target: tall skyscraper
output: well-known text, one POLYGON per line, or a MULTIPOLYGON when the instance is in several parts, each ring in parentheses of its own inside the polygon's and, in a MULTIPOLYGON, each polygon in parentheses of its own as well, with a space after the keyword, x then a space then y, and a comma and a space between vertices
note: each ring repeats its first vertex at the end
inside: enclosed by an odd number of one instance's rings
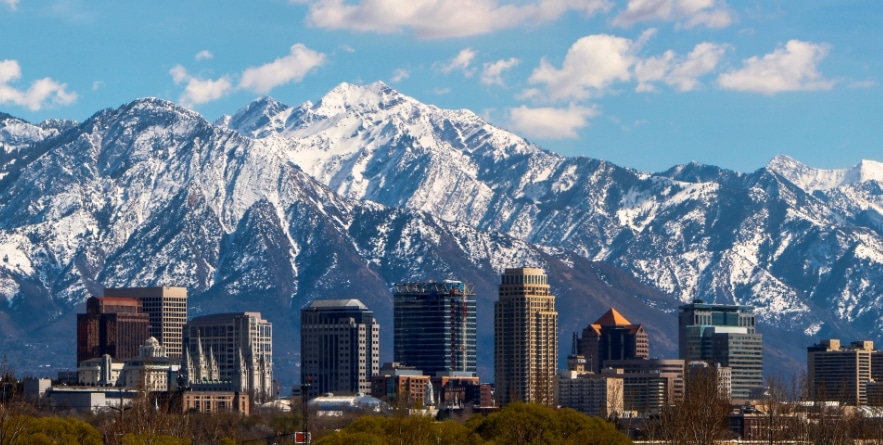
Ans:
POLYGON ((183 330, 184 356, 182 366, 185 370, 187 381, 191 385, 203 382, 229 382, 228 390, 248 393, 258 404, 274 399, 273 382, 272 326, 269 321, 262 319, 260 312, 239 312, 206 315, 194 318, 187 323, 183 330))
POLYGON ((555 309, 555 297, 550 294, 550 287, 544 270, 539 268, 515 268, 505 270, 499 288, 499 296, 494 308, 495 348, 495 393, 498 402, 501 406, 514 401, 521 401, 555 406, 555 387, 557 371, 557 313, 555 309))
POLYGON ((379 372, 380 366, 379 331, 380 327, 373 316, 373 312, 358 299, 337 299, 333 300, 315 300, 301 310, 301 383, 309 383, 308 396, 312 397, 329 392, 353 393, 362 392, 367 393, 371 392, 371 377, 379 372))
POLYGON ((394 360, 400 364, 413 367, 431 376, 439 372, 447 372, 476 373, 476 304, 475 295, 470 286, 458 281, 444 281, 400 284, 395 285, 394 304, 394 360))
POLYGON ((165 347, 170 358, 182 358, 182 332, 187 319, 187 292, 185 287, 145 287, 143 288, 105 288, 104 295, 108 296, 138 298, 142 303, 142 311, 147 313, 150 318, 150 335, 157 339, 165 347))
POLYGON ((639 324, 633 324, 615 309, 611 308, 596 321, 588 325, 583 331, 582 336, 578 344, 578 353, 586 359, 588 368, 595 373, 599 373, 605 367, 604 362, 610 360, 649 359, 649 341, 647 333, 643 326, 639 324))
POLYGON ((149 315, 142 312, 140 300, 132 298, 92 297, 86 300, 86 313, 77 315, 77 364, 88 359, 101 357, 106 354, 117 360, 125 360, 139 355, 140 347, 150 336, 149 331, 149 315))
POLYGON ((875 354, 872 341, 858 341, 842 346, 839 339, 827 339, 807 348, 807 366, 810 389, 813 400, 822 401, 838 401, 845 404, 859 406, 868 404, 867 390, 866 386, 872 379, 872 361, 875 354))
POLYGON ((763 365, 762 334, 755 332, 755 318, 753 306, 708 304, 699 299, 690 304, 679 307, 679 356, 687 362, 702 361, 731 368, 732 376, 732 398, 739 400, 745 400, 750 398, 752 391, 763 387, 762 369, 763 365))

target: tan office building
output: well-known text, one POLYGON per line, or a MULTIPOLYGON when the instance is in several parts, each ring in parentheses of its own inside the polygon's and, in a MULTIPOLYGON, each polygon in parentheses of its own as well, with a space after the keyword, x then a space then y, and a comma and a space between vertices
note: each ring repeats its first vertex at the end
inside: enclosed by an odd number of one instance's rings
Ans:
POLYGON ((519 401, 555 406, 555 398, 557 374, 557 313, 555 309, 555 297, 551 295, 547 277, 543 269, 534 268, 505 269, 499 288, 499 296, 494 308, 495 348, 495 393, 498 404, 503 406, 510 402, 519 401))
POLYGON ((868 401, 866 390, 867 383, 872 380, 872 358, 875 352, 872 341, 857 341, 847 345, 842 345, 839 339, 823 339, 820 343, 807 348, 807 365, 810 388, 815 401, 837 401, 850 405, 866 405, 868 401))
POLYGON ((182 287, 145 287, 143 288, 105 288, 104 296, 138 298, 142 303, 142 311, 150 315, 150 336, 156 338, 166 349, 169 358, 182 358, 182 338, 183 328, 187 321, 187 289, 182 287))

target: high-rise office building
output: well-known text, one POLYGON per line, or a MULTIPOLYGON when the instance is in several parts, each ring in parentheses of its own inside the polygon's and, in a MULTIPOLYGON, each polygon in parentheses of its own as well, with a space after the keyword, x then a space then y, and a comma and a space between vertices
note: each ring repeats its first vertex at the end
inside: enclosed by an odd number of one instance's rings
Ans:
POLYGON ((557 370, 557 313, 555 309, 555 297, 551 295, 547 277, 543 269, 534 268, 505 269, 499 288, 499 296, 494 306, 495 390, 497 402, 502 406, 514 400, 555 406, 555 389, 557 370))
POLYGON ((762 335, 755 332, 755 317, 753 307, 741 305, 708 304, 699 299, 690 304, 679 307, 679 356, 687 362, 700 361, 731 368, 732 377, 732 398, 739 400, 748 400, 753 392, 763 387, 762 371, 763 367, 762 335))
POLYGON ((142 303, 142 311, 148 314, 150 318, 150 336, 154 337, 165 347, 170 358, 182 358, 182 333, 184 325, 187 321, 187 292, 185 287, 145 287, 143 288, 105 288, 104 295, 108 296, 138 298, 142 303))
POLYGON ((185 371, 187 383, 191 385, 215 382, 227 382, 226 390, 248 393, 257 404, 274 399, 273 382, 272 326, 269 321, 262 319, 260 312, 238 312, 206 315, 194 318, 185 325, 183 332, 184 356, 182 366, 185 371))
POLYGON ((125 360, 139 355, 140 347, 149 337, 149 316, 141 311, 141 303, 138 299, 130 298, 98 297, 93 296, 86 300, 86 313, 77 315, 77 363, 90 359, 100 357, 106 354, 117 360, 125 360))
POLYGON ((329 392, 354 393, 360 392, 367 393, 371 392, 371 377, 379 372, 380 366, 379 331, 380 327, 374 317, 373 312, 358 299, 336 299, 332 300, 316 300, 301 309, 301 384, 309 384, 307 396, 312 397, 329 392))
POLYGON ((605 367, 604 360, 649 359, 649 341, 647 333, 643 326, 639 324, 633 324, 615 309, 611 308, 596 321, 588 325, 583 331, 582 336, 578 344, 578 353, 586 359, 588 369, 598 374, 605 367))
POLYGON ((839 339, 827 339, 807 348, 807 366, 810 389, 813 400, 822 401, 837 401, 844 404, 860 406, 868 404, 867 387, 868 382, 873 381, 872 374, 872 361, 875 354, 872 341, 857 341, 847 345, 842 345, 839 339))
POLYGON ((395 285, 394 304, 394 361, 403 365, 413 367, 430 375, 442 372, 476 373, 476 304, 475 295, 470 286, 458 281, 443 281, 399 284, 395 285))

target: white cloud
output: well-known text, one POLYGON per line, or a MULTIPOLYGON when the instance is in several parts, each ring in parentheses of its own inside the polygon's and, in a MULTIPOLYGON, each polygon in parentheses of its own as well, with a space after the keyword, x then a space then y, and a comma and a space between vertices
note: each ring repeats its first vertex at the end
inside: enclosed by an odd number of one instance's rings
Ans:
POLYGON ((291 46, 289 55, 279 58, 272 62, 258 67, 250 67, 243 72, 239 85, 242 88, 263 94, 267 93, 275 87, 294 81, 299 81, 312 70, 325 63, 325 54, 311 50, 301 43, 291 46))
POLYGON ((872 88, 876 86, 878 82, 871 80, 865 80, 863 81, 853 81, 848 84, 849 88, 858 89, 872 88))
MULTIPOLYGON (((329 29, 346 29, 364 32, 391 33, 408 29, 421 38, 442 38, 459 37, 483 34, 524 24, 531 24, 556 20, 567 11, 576 10, 588 15, 608 11, 611 6, 610 0, 540 0, 533 2, 516 2, 500 4, 495 0, 410 0, 405 2, 398 0, 359 0, 353 4, 340 0, 309 0, 308 22, 317 27, 329 29)), ((295 0, 299 4, 305 1, 295 0)))
POLYGON ((198 52, 195 56, 195 60, 197 61, 208 60, 212 59, 214 57, 212 52, 208 50, 203 50, 198 52))
POLYGON ((725 73, 718 77, 718 83, 722 88, 740 91, 755 92, 766 94, 773 94, 785 91, 820 90, 833 88, 835 82, 824 78, 817 70, 818 63, 827 56, 829 45, 825 44, 817 44, 796 40, 791 40, 783 47, 778 48, 773 52, 760 57, 752 57, 743 61, 742 68, 725 73))
POLYGON ((97 91, 99 89, 104 87, 105 86, 105 82, 100 80, 96 80, 98 81, 93 81, 92 85, 92 89, 93 91, 97 91))
POLYGON ((734 20, 733 14, 723 0, 629 0, 626 10, 618 14, 613 20, 613 25, 628 27, 640 22, 655 21, 675 22, 677 27, 690 28, 701 26, 712 28, 723 28, 729 26, 734 20))
POLYGON ((449 88, 435 87, 437 88, 434 88, 433 92, 438 95, 444 95, 450 93, 451 89, 449 88))
MULTIPOLYGON (((323 64, 325 60, 325 54, 314 51, 301 44, 296 44, 291 47, 289 55, 277 59, 270 63, 256 67, 247 68, 241 75, 238 85, 233 82, 234 76, 224 75, 217 79, 206 79, 189 74, 185 67, 177 65, 168 71, 176 85, 185 84, 184 92, 179 96, 179 103, 186 107, 191 107, 218 99, 239 89, 245 89, 265 94, 277 86, 294 81, 299 81, 313 69, 323 64)), ((214 57, 209 51, 201 51, 196 56, 197 60, 214 57)))
POLYGON ((502 78, 502 73, 518 65, 520 61, 515 57, 490 63, 484 63, 481 75, 481 82, 487 85, 496 84, 501 86, 504 84, 502 78))
POLYGON ((389 80, 393 83, 397 83, 410 77, 410 72, 405 69, 399 68, 394 71, 391 79, 389 80))
POLYGON ((179 98, 179 103, 185 107, 191 107, 218 99, 233 91, 233 84, 228 76, 223 76, 216 80, 198 78, 187 73, 187 71, 182 65, 177 65, 169 71, 176 85, 186 83, 184 91, 179 98))
POLYGON ((352 53, 356 52, 356 50, 350 46, 345 44, 341 45, 339 45, 338 48, 339 49, 343 51, 348 53, 352 53))
POLYGON ((544 57, 529 79, 531 84, 545 84, 549 100, 584 99, 594 94, 602 94, 614 81, 628 81, 631 77, 630 69, 637 60, 633 53, 636 47, 630 39, 601 34, 588 36, 581 38, 571 46, 560 69, 555 68, 544 57))
POLYGON ((36 111, 49 104, 56 105, 66 105, 74 102, 77 98, 77 93, 66 91, 67 85, 56 81, 48 77, 32 82, 30 88, 26 90, 20 90, 8 84, 21 78, 21 68, 16 60, 0 60, 0 105, 9 103, 26 107, 32 111, 36 111))
POLYGON ((588 120, 598 114, 596 107, 584 107, 571 103, 567 109, 547 107, 531 108, 523 106, 509 110, 509 126, 519 133, 528 137, 550 139, 579 138, 578 130, 588 125, 588 120))
POLYGON ((678 58, 672 50, 667 51, 661 56, 649 58, 639 61, 635 64, 634 71, 638 84, 636 88, 637 92, 656 91, 653 82, 662 81, 680 91, 691 91, 699 86, 699 77, 709 73, 715 69, 729 46, 725 45, 704 42, 696 45, 689 55, 678 58))
POLYGON ((635 91, 642 92, 648 92, 657 91, 652 82, 662 81, 668 73, 675 57, 674 51, 668 50, 660 56, 649 58, 636 62, 634 69, 635 76, 638 83, 635 91))
POLYGON ((239 82, 239 87, 262 94, 266 94, 276 87, 293 81, 300 82, 309 72, 325 63, 325 54, 310 49, 300 42, 291 46, 291 51, 287 56, 279 58, 265 65, 246 69, 242 74, 242 78, 239 82))
POLYGON ((438 68, 441 72, 447 74, 456 71, 462 71, 466 77, 471 77, 474 73, 474 69, 469 68, 471 63, 477 54, 475 51, 470 48, 465 48, 458 53, 453 59, 439 65, 438 68))
POLYGON ((11 10, 15 11, 17 8, 18 0, 3 0, 3 3, 5 3, 9 6, 11 10))

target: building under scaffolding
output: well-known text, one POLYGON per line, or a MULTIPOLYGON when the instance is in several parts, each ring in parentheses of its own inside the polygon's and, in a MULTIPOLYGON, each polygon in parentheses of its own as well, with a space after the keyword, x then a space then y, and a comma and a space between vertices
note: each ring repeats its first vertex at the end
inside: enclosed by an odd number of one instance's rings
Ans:
POLYGON ((442 372, 455 372, 476 373, 476 305, 475 294, 471 285, 456 281, 447 280, 439 282, 406 283, 395 285, 394 304, 394 359, 401 364, 414 367, 430 375, 442 372))

